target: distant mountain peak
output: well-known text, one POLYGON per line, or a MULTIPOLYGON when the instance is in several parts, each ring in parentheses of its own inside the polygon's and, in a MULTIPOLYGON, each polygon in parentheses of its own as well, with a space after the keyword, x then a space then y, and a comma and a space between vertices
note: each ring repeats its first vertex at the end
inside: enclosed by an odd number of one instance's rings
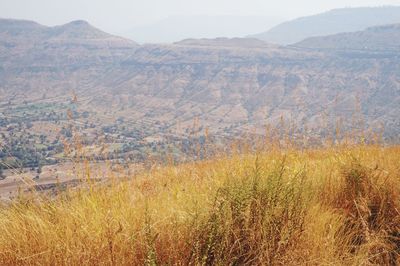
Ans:
POLYGON ((93 39, 100 38, 104 38, 110 35, 96 28, 90 24, 86 21, 82 20, 76 20, 63 25, 58 26, 50 28, 51 33, 53 37, 58 36, 62 36, 68 38, 81 38, 86 39, 88 38, 93 39))
POLYGON ((318 36, 325 36, 345 32, 353 32, 365 30, 366 28, 378 25, 400 23, 400 6, 384 6, 380 7, 368 7, 346 8, 335 9, 322 13, 311 16, 303 17, 282 23, 275 27, 265 32, 249 36, 269 42, 286 45, 296 43, 308 38, 318 36))
MULTIPOLYGON (((82 49, 88 51, 85 55, 90 62, 95 62, 101 54, 103 59, 113 61, 116 58, 124 58, 132 53, 134 49, 139 45, 133 41, 120 37, 109 34, 100 30, 83 20, 72 21, 66 24, 52 27, 44 26, 32 21, 8 19, 0 19, 0 53, 7 55, 9 59, 15 60, 14 56, 24 57, 24 65, 29 63, 33 59, 23 55, 31 54, 31 48, 35 55, 34 65, 49 64, 51 58, 58 60, 63 63, 80 62, 78 57, 73 56, 80 53, 82 49), (59 58, 65 58, 66 55, 69 60, 62 60, 59 58)), ((3 56, 2 60, 7 61, 3 56)))
POLYGON ((106 33, 92 25, 87 21, 83 20, 76 20, 65 24, 58 26, 52 28, 61 28, 65 30, 71 30, 75 31, 79 30, 83 31, 83 30, 95 32, 109 35, 106 33))
POLYGON ((74 20, 76 21, 72 21, 66 24, 66 25, 77 26, 90 26, 89 22, 88 22, 84 20, 74 20))

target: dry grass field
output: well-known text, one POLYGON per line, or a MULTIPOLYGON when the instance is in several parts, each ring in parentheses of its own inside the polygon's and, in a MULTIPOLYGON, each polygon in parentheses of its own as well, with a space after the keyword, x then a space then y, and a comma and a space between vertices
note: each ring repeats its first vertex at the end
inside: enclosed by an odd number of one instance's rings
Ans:
POLYGON ((15 202, 0 207, 0 265, 300 265, 370 265, 379 264, 394 265, 400 262, 400 146, 389 147, 358 145, 354 146, 338 146, 315 150, 275 149, 266 152, 238 153, 216 157, 208 160, 178 165, 155 166, 143 173, 123 181, 112 176, 106 186, 91 182, 95 177, 89 167, 83 173, 87 185, 79 189, 71 189, 55 197, 47 197, 43 195, 21 195, 15 202))

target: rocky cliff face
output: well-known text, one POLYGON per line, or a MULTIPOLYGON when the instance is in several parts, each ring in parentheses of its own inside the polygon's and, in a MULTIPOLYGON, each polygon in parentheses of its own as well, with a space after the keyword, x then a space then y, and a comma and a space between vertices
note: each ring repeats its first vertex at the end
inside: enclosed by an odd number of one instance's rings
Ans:
POLYGON ((283 116, 287 121, 291 120, 299 128, 306 126, 317 131, 326 123, 333 124, 340 119, 350 127, 355 115, 362 115, 369 126, 379 127, 383 121, 388 131, 396 132, 400 121, 395 114, 400 112, 400 101, 399 78, 400 62, 397 57, 382 56, 366 53, 324 53, 287 48, 248 49, 220 47, 208 47, 175 45, 169 46, 141 47, 130 59, 123 62, 120 67, 114 69, 104 77, 104 86, 109 89, 101 101, 114 100, 111 104, 131 106, 133 110, 141 110, 141 117, 164 121, 172 126, 177 121, 190 125, 195 117, 199 117, 203 124, 219 132, 241 131, 253 126, 261 131, 266 124, 278 124, 283 116), (114 78, 124 76, 116 82, 114 78))
POLYGON ((179 132, 192 125, 194 120, 218 135, 233 135, 252 130, 263 132, 266 124, 279 124, 283 119, 298 128, 308 129, 310 134, 321 134, 321 128, 332 126, 341 121, 343 127, 357 126, 384 127, 387 135, 396 135, 400 127, 400 62, 397 52, 393 55, 368 51, 356 51, 349 49, 327 52, 306 48, 276 46, 249 39, 188 40, 171 45, 149 45, 138 47, 132 42, 94 30, 85 22, 76 22, 59 27, 48 28, 35 24, 29 24, 35 34, 34 42, 23 41, 21 30, 1 30, 0 100, 3 104, 10 100, 14 103, 21 103, 26 100, 39 102, 69 101, 73 92, 78 96, 82 108, 91 112, 91 120, 104 125, 117 118, 123 118, 129 128, 129 121, 144 121, 150 126, 159 125, 159 133, 170 132, 179 132))

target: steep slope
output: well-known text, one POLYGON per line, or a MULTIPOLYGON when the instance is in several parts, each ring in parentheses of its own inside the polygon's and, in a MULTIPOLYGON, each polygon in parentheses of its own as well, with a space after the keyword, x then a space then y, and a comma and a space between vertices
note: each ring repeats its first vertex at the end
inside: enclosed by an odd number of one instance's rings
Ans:
POLYGON ((362 50, 379 51, 393 51, 400 52, 400 24, 391 24, 393 25, 388 25, 372 27, 366 30, 352 33, 342 33, 330 36, 316 37, 312 37, 295 44, 294 46, 298 47, 320 49, 362 50))
POLYGON ((400 23, 400 7, 394 6, 390 6, 386 7, 362 8, 349 8, 337 9, 324 13, 306 17, 299 18, 291 21, 285 22, 269 30, 270 31, 250 36, 269 42, 280 44, 291 44, 299 42, 309 37, 329 35, 344 32, 349 32, 360 31, 372 26, 389 24, 400 23))
POLYGON ((7 58, 17 55, 30 49, 34 47, 35 43, 39 42, 46 37, 46 32, 47 28, 32 21, 28 21, 7 19, 0 19, 0 55, 2 58, 1 63, 4 63, 7 58))
POLYGON ((116 107, 122 105, 131 107, 131 118, 157 120, 170 129, 175 128, 178 120, 182 126, 191 126, 196 117, 213 132, 232 134, 245 131, 250 127, 254 127, 262 131, 266 124, 278 124, 282 116, 294 123, 298 128, 307 127, 317 133, 325 122, 333 126, 338 118, 346 121, 343 127, 349 127, 355 114, 364 116, 365 123, 376 128, 381 123, 385 124, 388 133, 396 132, 400 121, 396 114, 400 114, 400 100, 399 81, 400 65, 398 57, 348 53, 328 54, 288 48, 261 48, 245 49, 238 47, 180 45, 167 46, 146 46, 141 48, 119 67, 114 69, 103 78, 105 90, 103 96, 97 99, 97 105, 116 107))

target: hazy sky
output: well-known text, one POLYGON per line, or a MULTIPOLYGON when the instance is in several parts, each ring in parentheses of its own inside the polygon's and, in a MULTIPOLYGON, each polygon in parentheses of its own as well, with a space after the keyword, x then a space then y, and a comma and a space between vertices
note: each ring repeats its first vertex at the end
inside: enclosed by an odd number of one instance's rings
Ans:
POLYGON ((277 17, 287 19, 326 11, 330 9, 342 7, 371 6, 394 5, 400 5, 400 0, 271 0, 157 0, 0 0, 0 18, 14 18, 34 20, 46 25, 56 25, 79 19, 83 19, 104 30, 111 32, 120 32, 141 24, 151 23, 170 16, 189 15, 240 15, 247 16, 251 15, 277 17))

